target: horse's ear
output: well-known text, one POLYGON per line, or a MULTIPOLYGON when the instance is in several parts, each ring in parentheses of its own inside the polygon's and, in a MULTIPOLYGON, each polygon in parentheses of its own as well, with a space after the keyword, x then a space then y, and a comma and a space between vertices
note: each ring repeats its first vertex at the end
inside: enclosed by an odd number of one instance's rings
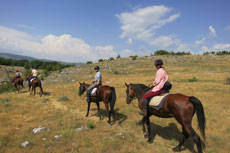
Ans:
POLYGON ((125 85, 128 87, 129 86, 125 81, 125 85))
POLYGON ((79 82, 80 85, 83 83, 79 82))

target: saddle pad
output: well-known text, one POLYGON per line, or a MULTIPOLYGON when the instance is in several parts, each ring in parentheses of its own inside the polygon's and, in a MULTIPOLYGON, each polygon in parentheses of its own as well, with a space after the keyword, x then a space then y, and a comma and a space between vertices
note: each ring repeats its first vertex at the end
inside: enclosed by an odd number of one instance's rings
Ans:
POLYGON ((36 78, 32 78, 30 81, 32 84, 32 81, 36 78))
POLYGON ((150 107, 154 107, 159 105, 160 103, 164 101, 169 94, 168 92, 167 94, 166 94, 162 96, 156 96, 152 98, 149 104, 150 107))
POLYGON ((94 88, 91 93, 91 96, 96 96, 96 94, 97 88, 94 88))

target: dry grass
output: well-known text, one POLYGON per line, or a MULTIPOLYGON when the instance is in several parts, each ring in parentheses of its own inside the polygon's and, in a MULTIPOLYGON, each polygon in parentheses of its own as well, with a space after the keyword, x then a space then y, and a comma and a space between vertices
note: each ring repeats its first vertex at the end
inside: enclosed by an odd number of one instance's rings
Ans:
MULTIPOLYGON (((97 108, 95 104, 91 105, 90 113, 88 118, 85 117, 87 106, 84 97, 79 97, 78 92, 79 82, 84 82, 88 83, 92 82, 94 75, 93 66, 97 64, 84 65, 73 68, 69 68, 73 72, 60 75, 60 74, 43 82, 43 87, 46 95, 40 98, 39 95, 31 96, 26 92, 20 94, 8 93, 0 95, 0 152, 12 153, 41 152, 50 152, 54 153, 65 152, 114 153, 118 152, 127 153, 146 153, 155 152, 168 153, 173 152, 172 148, 176 146, 182 137, 181 128, 179 124, 173 119, 164 119, 155 117, 151 117, 151 123, 154 140, 153 144, 148 144, 144 138, 142 132, 142 127, 140 123, 141 116, 137 115, 139 110, 132 106, 125 103, 125 82, 150 84, 154 79, 155 71, 153 64, 153 60, 160 57, 143 57, 134 61, 130 59, 120 59, 98 63, 103 74, 103 83, 116 88, 117 100, 115 105, 116 115, 116 122, 111 127, 106 123, 107 119, 107 113, 104 108, 103 103, 101 103, 101 111, 105 116, 103 121, 99 120, 97 113, 97 108), (32 129, 43 125, 46 129, 39 133, 33 134, 32 129), (20 146, 26 140, 32 144, 24 148, 20 146), (54 138, 55 135, 61 135, 59 139, 54 138), (63 97, 69 100, 59 100, 63 97), (94 128, 87 129, 90 125, 94 128), (81 127, 83 130, 76 130, 81 127)), ((229 115, 230 109, 230 85, 225 84, 226 78, 230 78, 230 56, 163 56, 161 57, 165 62, 165 66, 173 86, 171 93, 182 93, 191 96, 196 96, 201 100, 204 107, 207 123, 206 133, 207 139, 206 152, 209 153, 229 152, 230 144, 228 141, 230 137, 230 119, 229 115), (195 77, 197 80, 193 82, 188 80, 195 77)), ((196 147, 190 138, 185 144, 185 148, 182 153, 196 152, 196 147)), ((193 121, 193 126, 199 135, 196 118, 194 116, 193 121)))

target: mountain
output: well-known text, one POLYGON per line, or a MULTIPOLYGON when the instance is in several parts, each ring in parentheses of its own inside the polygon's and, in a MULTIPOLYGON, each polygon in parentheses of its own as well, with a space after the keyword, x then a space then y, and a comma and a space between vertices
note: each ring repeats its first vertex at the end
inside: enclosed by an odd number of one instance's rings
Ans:
MULTIPOLYGON (((46 62, 50 62, 54 60, 41 59, 35 58, 29 56, 25 56, 13 54, 7 53, 0 53, 0 58, 11 59, 20 60, 24 59, 29 61, 38 60, 44 61, 46 62)), ((85 63, 79 63, 81 62, 77 63, 71 63, 69 62, 55 61, 60 63, 63 64, 67 64, 80 65, 85 63)))

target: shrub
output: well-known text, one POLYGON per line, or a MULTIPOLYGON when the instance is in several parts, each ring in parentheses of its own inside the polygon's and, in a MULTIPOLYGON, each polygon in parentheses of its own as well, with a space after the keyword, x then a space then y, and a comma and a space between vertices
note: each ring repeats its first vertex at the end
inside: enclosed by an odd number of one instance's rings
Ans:
POLYGON ((198 81, 196 77, 195 77, 188 79, 188 82, 197 82, 198 81))
POLYGON ((87 61, 86 65, 87 64, 92 64, 92 61, 87 61))
POLYGON ((99 59, 98 62, 103 62, 104 60, 103 59, 99 59))
POLYGON ((113 56, 112 58, 111 56, 109 60, 114 60, 113 56))
POLYGON ((61 97, 57 100, 60 101, 68 101, 70 99, 68 97, 64 96, 61 97))
POLYGON ((13 86, 11 82, 7 82, 5 83, 0 85, 0 93, 13 91, 13 86))
POLYGON ((90 130, 91 129, 95 128, 95 125, 91 122, 90 123, 89 122, 87 126, 90 130))
POLYGON ((132 60, 136 60, 138 56, 136 55, 134 56, 132 56, 132 60))

